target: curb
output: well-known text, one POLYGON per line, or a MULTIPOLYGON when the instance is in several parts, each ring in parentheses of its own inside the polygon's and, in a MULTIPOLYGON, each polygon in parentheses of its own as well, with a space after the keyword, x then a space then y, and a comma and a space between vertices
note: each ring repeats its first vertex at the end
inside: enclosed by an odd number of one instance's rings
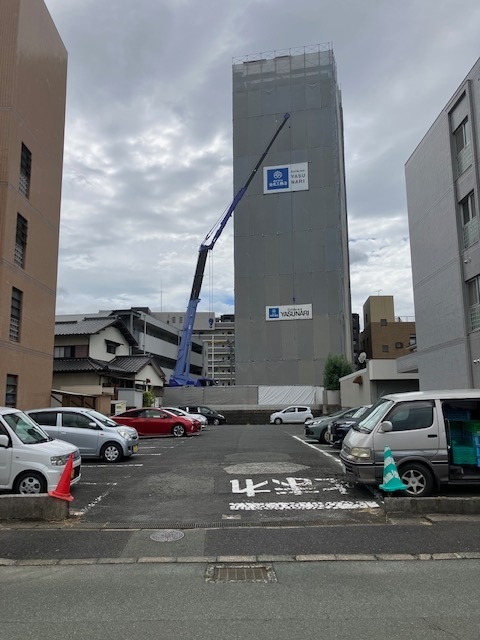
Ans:
POLYGON ((105 565, 134 564, 224 564, 247 563, 261 564, 267 562, 271 563, 302 562, 389 561, 414 561, 463 560, 480 559, 480 552, 453 552, 455 553, 413 554, 320 554, 288 556, 284 555, 238 556, 158 557, 90 558, 19 560, 0 558, 0 567, 41 566, 105 565))
POLYGON ((418 515, 434 514, 467 515, 480 514, 480 496, 456 497, 430 497, 420 498, 402 497, 384 497, 385 512, 387 516, 395 514, 418 515))

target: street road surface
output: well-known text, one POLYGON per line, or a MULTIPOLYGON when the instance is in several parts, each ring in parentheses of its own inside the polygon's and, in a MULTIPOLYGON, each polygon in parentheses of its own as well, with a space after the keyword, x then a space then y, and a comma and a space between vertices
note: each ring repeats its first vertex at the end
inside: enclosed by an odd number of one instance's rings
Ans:
POLYGON ((275 582, 250 583, 242 582, 221 583, 209 582, 206 577, 208 566, 198 564, 152 565, 25 567, 0 567, 0 590, 2 594, 1 637, 10 640, 61 640, 77 638, 84 640, 172 640, 219 640, 352 640, 476 640, 480 637, 479 584, 480 560, 444 560, 446 561, 375 562, 276 563, 272 568, 275 582))

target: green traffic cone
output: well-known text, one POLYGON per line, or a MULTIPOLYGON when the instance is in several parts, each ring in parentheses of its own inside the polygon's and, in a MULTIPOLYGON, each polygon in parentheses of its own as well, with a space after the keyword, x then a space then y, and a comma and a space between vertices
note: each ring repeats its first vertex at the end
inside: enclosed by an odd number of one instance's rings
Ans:
POLYGON ((385 445, 384 454, 384 460, 383 483, 379 485, 379 488, 384 491, 389 492, 404 490, 409 486, 401 481, 393 456, 389 447, 385 445))

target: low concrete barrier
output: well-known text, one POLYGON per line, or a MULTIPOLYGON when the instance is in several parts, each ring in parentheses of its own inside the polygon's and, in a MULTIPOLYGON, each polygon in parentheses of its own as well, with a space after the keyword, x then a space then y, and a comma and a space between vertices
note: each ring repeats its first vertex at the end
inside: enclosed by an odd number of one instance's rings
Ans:
POLYGON ((0 521, 18 520, 21 521, 60 521, 66 519, 69 513, 69 502, 64 500, 52 497, 47 494, 29 495, 16 495, 4 495, 0 496, 0 521))
POLYGON ((480 514, 480 496, 458 497, 432 497, 418 498, 400 497, 384 497, 386 515, 403 514, 417 515, 438 513, 443 514, 480 514))

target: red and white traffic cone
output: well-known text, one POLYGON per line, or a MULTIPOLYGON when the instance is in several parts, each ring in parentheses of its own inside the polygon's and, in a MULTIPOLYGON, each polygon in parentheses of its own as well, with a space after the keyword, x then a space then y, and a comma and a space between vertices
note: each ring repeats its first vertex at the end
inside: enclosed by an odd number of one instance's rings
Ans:
POLYGON ((47 493, 52 497, 53 497, 71 502, 74 499, 70 492, 70 484, 71 476, 73 468, 73 452, 69 457, 56 489, 47 493))

